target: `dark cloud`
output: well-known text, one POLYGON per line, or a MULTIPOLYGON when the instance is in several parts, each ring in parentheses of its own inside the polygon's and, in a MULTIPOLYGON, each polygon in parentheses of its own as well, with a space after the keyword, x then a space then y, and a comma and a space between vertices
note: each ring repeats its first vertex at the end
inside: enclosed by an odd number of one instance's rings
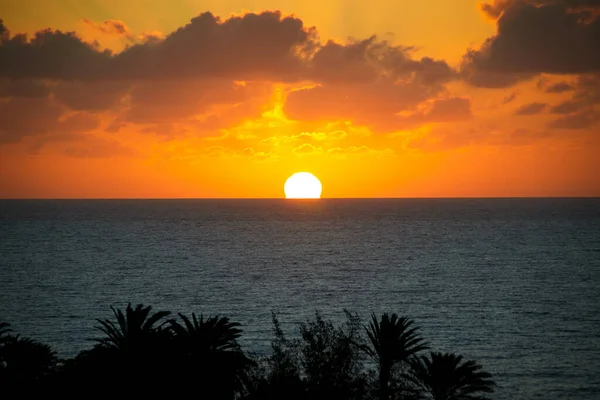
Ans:
MULTIPOLYGON (((0 78, 11 82, 41 80, 47 81, 56 107, 65 106, 74 111, 96 112, 110 110, 118 114, 109 129, 115 132, 127 124, 141 124, 146 131, 177 132, 176 123, 185 123, 192 129, 203 131, 220 129, 261 114, 272 93, 274 82, 313 82, 317 85, 311 89, 291 92, 284 107, 291 117, 312 120, 354 120, 358 123, 384 130, 394 129, 402 119, 396 113, 414 110, 416 106, 446 91, 445 84, 458 75, 445 61, 426 57, 412 59, 413 48, 393 45, 374 36, 363 40, 350 40, 346 43, 329 42, 320 44, 315 28, 306 27, 299 18, 269 11, 221 19, 210 13, 203 13, 172 33, 130 46, 118 54, 100 49, 98 43, 87 43, 74 33, 48 29, 40 31, 30 38, 23 34, 10 36, 7 30, 0 44, 0 78), (237 86, 237 81, 244 81, 246 86, 237 86)), ((110 20, 99 22, 84 20, 86 24, 104 33, 131 37, 131 32, 122 21, 110 20)), ((428 119, 440 118, 435 107, 428 119)), ((11 98, 16 90, 1 88, 11 98)))
POLYGON ((586 106, 582 102, 578 101, 569 100, 552 107, 549 111, 553 114, 567 114, 576 112, 580 110, 586 106))
POLYGON ((589 109, 560 117, 550 122, 549 127, 555 129, 585 129, 590 127, 600 120, 600 112, 589 109))
POLYGON ((379 131, 387 131, 398 129, 401 119, 395 114, 411 110, 421 103, 434 97, 445 90, 445 84, 456 76, 455 71, 450 68, 446 62, 425 57, 418 60, 411 59, 410 48, 390 45, 388 42, 372 37, 361 41, 353 41, 344 45, 330 41, 322 46, 318 46, 310 60, 309 69, 310 79, 321 84, 315 87, 290 92, 285 103, 284 111, 290 118, 307 121, 319 121, 352 120, 355 124, 367 126, 379 131))
POLYGON ((562 116, 550 122, 549 127, 557 129, 584 129, 596 124, 600 119, 600 111, 597 109, 600 104, 600 74, 593 74, 579 76, 574 85, 574 92, 571 99, 557 105, 551 109, 551 113, 556 114, 561 114, 562 116))
MULTIPOLYGON (((83 42, 75 33, 47 30, 39 31, 30 39, 24 35, 16 35, 0 44, 0 76, 15 78, 36 77, 68 80, 79 79, 130 79, 169 78, 230 76, 236 79, 262 78, 277 79, 295 79, 302 64, 301 56, 294 52, 302 46, 310 44, 313 35, 310 29, 306 29, 300 19, 293 17, 284 17, 278 12, 265 12, 229 18, 223 21, 210 13, 201 14, 185 26, 166 36, 164 40, 154 40, 132 46, 115 56, 107 51, 100 51, 96 46, 83 42)), ((94 25, 105 31, 129 32, 127 28, 113 21, 94 25)))
POLYGON ((471 54, 475 54, 471 51, 464 58, 460 68, 459 76, 466 82, 476 87, 491 88, 504 88, 512 86, 522 81, 533 78, 536 74, 530 73, 510 73, 491 71, 479 68, 479 66, 472 62, 471 54))
POLYGON ((316 81, 324 83, 366 83, 385 77, 393 80, 411 78, 427 85, 447 82, 454 77, 455 73, 445 61, 424 57, 420 60, 412 60, 410 54, 411 48, 391 45, 386 41, 379 40, 374 36, 367 39, 343 44, 330 41, 323 46, 318 47, 310 61, 309 67, 311 71, 310 78, 316 81))
POLYGON ((0 17, 0 43, 7 40, 9 37, 9 32, 7 28, 4 24, 3 20, 0 17))
POLYGON ((479 5, 481 10, 489 17, 495 19, 499 18, 507 10, 519 3, 527 3, 536 6, 560 5, 570 11, 592 10, 596 10, 600 8, 600 2, 597 0, 492 0, 492 3, 482 3, 479 5))
POLYGON ((51 92, 51 90, 45 82, 32 79, 14 80, 4 79, 0 79, 0 98, 19 97, 32 98, 47 97, 51 92))
POLYGON ((496 75, 490 84, 487 79, 477 79, 478 74, 501 74, 505 76, 505 87, 525 77, 541 73, 566 74, 579 74, 600 71, 600 13, 590 11, 589 6, 600 11, 600 4, 596 1, 582 1, 550 0, 546 1, 510 0, 500 0, 483 6, 483 10, 489 15, 497 19, 497 34, 489 39, 477 50, 471 50, 466 54, 463 66, 463 72, 470 83, 480 86, 500 86, 496 75))
POLYGON ((573 86, 570 84, 566 82, 558 82, 547 87, 545 90, 548 93, 560 93, 573 90, 573 86))
POLYGON ((129 85, 121 81, 88 82, 84 81, 72 81, 74 82, 60 81, 53 89, 54 96, 57 101, 73 110, 98 111, 106 110, 115 106, 129 90, 129 85))
MULTIPOLYGON (((411 47, 394 46, 375 37, 341 44, 330 41, 320 46, 315 28, 305 28, 303 21, 293 16, 284 17, 279 11, 257 13, 251 13, 222 20, 210 13, 204 13, 162 39, 155 37, 151 40, 131 46, 118 54, 100 50, 97 45, 85 43, 75 33, 47 30, 39 31, 31 39, 24 35, 16 35, 0 45, 0 76, 12 78, 45 78, 65 80, 90 79, 104 80, 191 79, 219 78, 223 79, 288 81, 311 80, 323 83, 365 83, 384 77, 391 80, 412 78, 428 85, 445 83, 456 75, 445 61, 425 57, 415 61, 410 57, 411 47)), ((130 35, 129 29, 120 21, 108 20, 98 24, 86 19, 87 24, 106 32, 130 35)))
POLYGON ((558 114, 585 113, 585 111, 593 111, 595 107, 600 103, 600 74, 596 74, 592 75, 585 75, 578 77, 573 86, 574 93, 571 99, 563 102, 551 108, 551 113, 558 114))
POLYGON ((233 77, 240 80, 253 79, 293 80, 298 78, 303 61, 296 52, 303 46, 311 43, 312 34, 310 30, 305 28, 302 21, 295 17, 283 17, 280 12, 264 12, 259 14, 248 14, 223 20, 210 13, 201 14, 185 26, 180 28, 161 41, 135 45, 127 49, 114 58, 114 72, 129 78, 147 78, 168 77, 172 78, 191 77, 233 77))
POLYGON ((26 35, 19 34, 0 42, 0 77, 5 77, 13 79, 28 78, 43 78, 67 80, 98 78, 106 75, 110 64, 111 56, 109 52, 101 52, 90 44, 85 43, 72 32, 53 31, 49 29, 37 32, 30 40, 26 35))
POLYGON ((515 111, 515 115, 523 116, 526 115, 533 115, 538 114, 545 110, 547 106, 547 103, 539 103, 535 102, 533 103, 525 104, 520 107, 515 111))
POLYGON ((548 77, 543 77, 538 80, 536 85, 538 89, 547 93, 554 93, 556 94, 574 90, 574 84, 567 82, 562 81, 556 82, 551 81, 548 77))
POLYGON ((578 78, 575 84, 575 92, 573 96, 573 100, 582 102, 588 105, 600 104, 600 73, 596 73, 598 74, 583 75, 578 78))
POLYGON ((65 116, 65 108, 58 105, 48 98, 32 98, 16 97, 0 103, 0 143, 8 143, 17 142, 27 136, 41 135, 54 132, 83 132, 94 129, 98 126, 98 122, 97 118, 88 114, 78 113, 65 116))

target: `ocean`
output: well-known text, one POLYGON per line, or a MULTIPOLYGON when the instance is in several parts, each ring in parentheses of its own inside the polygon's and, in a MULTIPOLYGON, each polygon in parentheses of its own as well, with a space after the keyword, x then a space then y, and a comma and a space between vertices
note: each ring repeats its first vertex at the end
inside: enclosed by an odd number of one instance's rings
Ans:
POLYGON ((152 305, 154 310, 227 316, 243 324, 243 349, 260 354, 269 353, 272 335, 271 312, 276 312, 290 338, 298 335, 298 324, 314 317, 316 311, 337 323, 345 320, 344 308, 359 315, 366 324, 371 313, 389 312, 412 317, 433 350, 456 352, 483 365, 498 385, 493 399, 599 399, 600 391, 600 199, 330 199, 297 201, 274 200, 0 200, 0 319, 10 323, 17 333, 45 342, 66 358, 93 345, 88 339, 98 336, 96 318, 112 318, 111 306, 126 308, 126 303, 152 305))

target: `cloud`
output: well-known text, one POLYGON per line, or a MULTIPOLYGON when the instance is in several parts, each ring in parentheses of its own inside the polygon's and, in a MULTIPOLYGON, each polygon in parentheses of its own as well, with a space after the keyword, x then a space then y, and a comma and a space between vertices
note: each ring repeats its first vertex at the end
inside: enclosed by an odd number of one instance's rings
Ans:
POLYGON ((576 112, 582 109, 585 106, 579 101, 568 100, 552 107, 550 111, 553 114, 567 114, 576 112))
POLYGON ((380 150, 374 149, 367 146, 364 145, 360 146, 336 147, 327 150, 327 154, 343 159, 353 156, 368 155, 378 157, 376 158, 390 157, 395 155, 394 151, 388 148, 380 150))
POLYGON ((517 98, 517 94, 513 92, 509 95, 505 96, 502 102, 503 105, 508 104, 512 102, 517 98))
POLYGON ((15 97, 0 103, 0 144, 17 142, 27 136, 41 135, 54 132, 84 132, 97 128, 99 124, 98 118, 88 114, 80 113, 65 115, 65 108, 55 103, 50 98, 33 98, 15 97))
MULTIPOLYGON (((0 76, 15 78, 36 77, 68 80, 81 79, 144 79, 161 78, 180 79, 184 77, 206 78, 211 77, 234 77, 239 80, 255 78, 278 79, 297 79, 302 62, 301 57, 293 51, 299 46, 311 44, 312 32, 304 27, 302 21, 295 17, 283 17, 280 12, 264 12, 259 14, 247 14, 223 20, 210 13, 204 13, 193 19, 186 25, 169 34, 162 40, 153 40, 131 46, 119 54, 113 55, 108 51, 101 51, 91 44, 86 43, 74 33, 48 29, 37 32, 31 39, 24 35, 17 35, 0 43, 0 76)), ((128 33, 128 29, 116 20, 94 25, 100 30, 113 32, 128 33)))
POLYGON ((408 79, 428 85, 447 82, 453 78, 455 73, 445 61, 424 57, 420 60, 412 60, 411 54, 412 47, 394 46, 383 40, 378 40, 375 35, 367 39, 351 41, 343 45, 330 40, 323 46, 319 46, 310 61, 309 67, 311 72, 310 76, 312 80, 326 84, 345 83, 362 83, 373 82, 385 77, 391 80, 402 79, 408 79))
POLYGON ((590 75, 582 75, 574 82, 573 87, 574 93, 570 99, 552 107, 550 112, 554 114, 571 114, 560 118, 551 123, 551 127, 583 126, 595 123, 596 108, 600 103, 600 74, 592 74, 590 75))
POLYGON ((558 129, 585 129, 590 127, 600 120, 600 112, 593 110, 584 110, 574 113, 560 117, 550 122, 548 126, 549 128, 558 129))
POLYGON ((290 93, 285 104, 284 110, 290 118, 305 121, 351 121, 355 124, 369 127, 377 131, 390 132, 423 123, 450 121, 458 119, 467 118, 471 115, 469 100, 460 98, 428 100, 442 90, 441 88, 426 86, 410 81, 403 84, 380 83, 345 85, 329 85, 290 93), (424 103, 432 105, 430 110, 416 112, 407 116, 396 115, 403 111, 409 111, 424 103))
POLYGON ((262 139, 259 143, 271 144, 276 147, 288 145, 295 145, 308 143, 309 144, 318 144, 334 142, 338 142, 348 138, 348 134, 342 130, 337 130, 333 131, 303 132, 295 135, 289 135, 273 136, 262 139))
POLYGON ((134 37, 130 30, 124 22, 119 20, 105 20, 98 23, 86 18, 81 21, 85 24, 96 30, 105 34, 121 36, 133 41, 134 37))
POLYGON ((121 157, 139 157, 140 153, 136 150, 123 144, 114 138, 72 131, 62 131, 43 135, 36 137, 29 149, 29 153, 36 155, 50 146, 52 151, 58 151, 66 156, 78 158, 98 158, 121 157))
POLYGON ((297 155, 308 155, 321 154, 322 152, 322 148, 313 145, 308 143, 305 143, 293 149, 293 153, 297 155))
POLYGON ((186 128, 200 134, 204 132, 212 132, 230 127, 240 123, 245 119, 257 117, 265 111, 274 88, 270 83, 252 82, 241 84, 226 80, 205 80, 175 81, 141 82, 134 85, 128 96, 128 102, 115 122, 119 126, 130 124, 151 125, 146 128, 146 132, 168 131, 172 133, 176 130, 174 124, 184 124, 186 128))
POLYGON ((252 148, 245 148, 241 154, 251 160, 258 162, 271 162, 279 160, 279 156, 273 152, 256 151, 252 148))
MULTIPOLYGON (((128 124, 136 124, 143 132, 167 132, 169 137, 186 132, 214 132, 260 116, 270 104, 275 84, 285 83, 296 89, 308 82, 309 88, 288 92, 283 109, 290 118, 308 121, 349 121, 381 131, 391 131, 412 124, 455 119, 453 114, 442 109, 445 100, 435 103, 429 113, 415 113, 411 118, 399 117, 398 113, 413 112, 441 95, 448 97, 446 84, 458 76, 445 61, 428 57, 412 58, 413 47, 393 45, 374 36, 364 39, 353 39, 343 43, 333 41, 321 42, 315 28, 306 26, 302 20, 294 16, 285 16, 276 10, 222 18, 209 13, 200 14, 185 25, 166 35, 153 35, 116 53, 101 49, 98 43, 88 43, 74 32, 44 29, 29 37, 23 34, 11 35, 6 29, 0 44, 0 80, 10 82, 0 87, 0 96, 15 97, 17 92, 30 96, 50 96, 55 106, 64 108, 63 112, 74 111, 99 113, 109 111, 114 120, 107 129, 115 133, 128 124), (43 82, 34 90, 35 82, 43 82), (19 81, 28 83, 17 87, 19 81)), ((85 25, 106 34, 133 38, 132 32, 123 21, 109 20, 96 22, 85 18, 85 25)), ((456 115, 465 116, 464 104, 456 115)))
POLYGON ((538 114, 545 110, 548 105, 547 103, 539 103, 535 102, 533 103, 529 103, 521 106, 515 111, 515 115, 523 116, 528 115, 533 115, 538 114))
POLYGON ((566 82, 558 82, 552 83, 547 80, 549 79, 540 79, 538 82, 537 87, 547 93, 556 93, 556 94, 574 90, 574 86, 570 83, 566 82))
POLYGON ((500 129, 487 125, 479 124, 476 126, 456 126, 448 125, 436 127, 426 134, 412 139, 407 144, 408 148, 417 149, 429 152, 445 151, 472 146, 523 146, 535 144, 542 140, 553 137, 557 133, 552 133, 552 131, 547 129, 527 129, 523 128, 505 129, 500 129))
POLYGON ((373 37, 363 40, 340 44, 331 41, 317 48, 309 63, 310 78, 319 85, 289 92, 283 110, 291 119, 307 121, 351 121, 355 124, 367 126, 379 131, 391 131, 398 129, 400 120, 395 114, 405 111, 411 110, 421 103, 435 97, 446 90, 444 84, 456 78, 456 73, 445 61, 424 57, 419 60, 411 59, 411 47, 392 46, 388 42, 373 37))
POLYGON ((496 87, 509 86, 521 80, 541 73, 564 74, 580 74, 600 71, 600 27, 600 5, 597 1, 559 0, 497 0, 483 5, 484 12, 497 20, 497 34, 487 39, 479 49, 468 51, 464 58, 462 69, 463 75, 468 82, 477 86, 496 87))
POLYGON ((137 157, 141 154, 136 150, 130 147, 124 145, 118 141, 112 138, 89 135, 79 135, 78 139, 64 149, 64 154, 71 157, 82 158, 101 158, 124 157, 137 157))
POLYGON ((16 80, 0 79, 0 98, 20 97, 31 98, 36 98, 47 97, 51 92, 51 91, 47 84, 42 81, 31 79, 16 80))
POLYGON ((100 111, 110 109, 117 105, 117 104, 129 90, 129 86, 126 82, 118 81, 90 82, 74 81, 59 81, 53 90, 56 101, 74 110, 100 111))
POLYGON ((110 51, 99 51, 92 45, 84 42, 72 32, 54 31, 47 29, 37 32, 31 39, 22 33, 0 41, 0 77, 6 77, 10 79, 41 78, 66 80, 91 79, 105 76, 109 69, 111 58, 110 51))
POLYGON ((432 102, 431 108, 427 111, 415 114, 409 118, 413 117, 424 122, 442 122, 462 120, 467 119, 471 117, 471 103, 469 98, 454 97, 452 98, 442 99, 438 99, 432 102))
POLYGON ((193 78, 216 77, 228 77, 240 80, 258 79, 291 80, 298 80, 302 62, 300 56, 294 51, 305 45, 311 44, 312 32, 305 28, 301 20, 292 16, 284 18, 280 12, 263 12, 259 14, 251 13, 222 20, 210 13, 204 13, 192 19, 190 23, 167 35, 164 40, 131 46, 114 58, 113 72, 130 78, 184 77, 193 78))

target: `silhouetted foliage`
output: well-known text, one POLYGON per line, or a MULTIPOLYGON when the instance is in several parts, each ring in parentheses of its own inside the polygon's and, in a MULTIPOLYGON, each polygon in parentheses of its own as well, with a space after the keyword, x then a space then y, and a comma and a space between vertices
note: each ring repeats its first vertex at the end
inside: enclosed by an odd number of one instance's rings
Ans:
POLYGON ((21 394, 30 394, 42 385, 46 383, 46 379, 54 370, 58 361, 55 353, 50 346, 43 344, 29 338, 23 338, 19 336, 7 336, 3 334, 7 332, 7 324, 3 325, 2 342, 0 345, 0 387, 8 391, 15 390, 19 390, 21 394))
POLYGON ((302 339, 299 345, 301 363, 305 377, 309 395, 311 399, 347 399, 362 398, 366 378, 362 373, 363 366, 360 345, 362 341, 360 334, 360 323, 356 317, 346 312, 347 320, 343 326, 336 327, 330 322, 323 319, 321 315, 317 312, 314 320, 301 324, 300 331, 302 339))
POLYGON ((254 362, 245 355, 236 341, 241 336, 242 330, 238 328, 241 324, 230 321, 227 317, 216 316, 205 319, 201 315, 199 320, 193 312, 191 320, 182 314, 178 314, 184 325, 175 320, 169 321, 174 337, 174 351, 176 355, 176 368, 180 378, 194 379, 204 387, 211 387, 211 397, 217 399, 234 397, 236 393, 242 393, 248 384, 248 372, 254 362))
POLYGON ((379 318, 373 313, 369 325, 364 327, 369 341, 369 345, 364 347, 365 351, 377 362, 379 375, 378 392, 380 399, 388 399, 391 393, 390 382, 394 366, 400 363, 407 362, 410 357, 418 352, 428 348, 424 341, 417 333, 418 328, 413 326, 413 322, 410 318, 405 316, 399 318, 397 314, 390 315, 385 313, 379 318))
POLYGON ((264 357, 260 357, 251 373, 249 392, 247 399, 255 399, 270 400, 281 399, 298 400, 306 398, 305 389, 305 384, 301 377, 300 366, 297 341, 291 341, 286 338, 277 317, 275 313, 272 313, 272 318, 274 337, 271 343, 272 352, 270 356, 264 357))
POLYGON ((489 373, 483 371, 481 366, 473 361, 464 361, 462 356, 449 353, 430 352, 430 357, 424 356, 417 356, 410 360, 411 369, 406 377, 413 386, 414 399, 453 400, 478 400, 487 399, 484 394, 493 392, 494 383, 489 373))
POLYGON ((21 396, 58 394, 63 397, 131 396, 135 397, 188 396, 191 389, 196 397, 220 400, 244 398, 248 400, 286 399, 291 400, 416 399, 473 400, 493 391, 494 384, 489 373, 483 371, 480 365, 453 354, 431 353, 429 357, 416 355, 427 347, 411 319, 393 314, 372 315, 369 325, 362 325, 357 316, 346 311, 346 322, 336 326, 316 312, 314 318, 299 325, 299 337, 290 340, 285 335, 276 315, 272 314, 274 338, 271 343, 271 355, 251 359, 244 352, 238 342, 242 334, 241 325, 222 316, 209 317, 179 314, 177 319, 165 319, 170 313, 166 311, 153 312, 150 306, 128 304, 124 312, 111 306, 115 319, 97 319, 103 336, 93 339, 96 343, 92 348, 81 351, 76 357, 60 362, 50 347, 30 339, 13 336, 9 324, 0 322, 0 387, 18 390, 21 396), (365 360, 370 355, 377 367, 376 371, 365 360), (368 341, 361 336, 364 331, 368 341))
POLYGON ((105 335, 91 340, 98 342, 92 349, 81 352, 75 359, 65 362, 62 375, 65 382, 76 381, 84 385, 95 386, 105 394, 118 389, 125 394, 156 394, 157 387, 152 385, 144 385, 139 382, 167 382, 173 378, 167 366, 172 358, 171 343, 171 334, 165 327, 166 321, 160 321, 171 313, 163 310, 152 314, 152 307, 140 304, 133 308, 129 303, 124 312, 111 306, 115 321, 108 319, 96 319, 100 325, 95 327, 105 335))
POLYGON ((155 326, 159 321, 171 313, 167 311, 161 311, 150 315, 152 307, 138 304, 134 310, 129 303, 124 314, 120 309, 111 308, 114 314, 117 324, 108 319, 96 319, 102 326, 96 327, 106 335, 105 337, 93 339, 106 348, 111 348, 123 352, 137 352, 141 350, 145 350, 146 346, 154 344, 155 339, 164 333, 162 327, 166 321, 159 326, 155 326))
POLYGON ((11 332, 13 330, 10 328, 10 324, 5 322, 0 322, 0 344, 4 342, 5 339, 6 341, 7 334, 11 332))

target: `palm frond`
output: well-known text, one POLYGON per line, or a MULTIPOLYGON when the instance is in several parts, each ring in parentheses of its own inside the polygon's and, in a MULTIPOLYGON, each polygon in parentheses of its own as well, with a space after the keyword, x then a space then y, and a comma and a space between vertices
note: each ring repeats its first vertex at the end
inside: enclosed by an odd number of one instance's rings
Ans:
POLYGON ((464 361, 462 356, 451 353, 444 353, 432 352, 429 356, 413 357, 410 361, 410 371, 404 376, 422 396, 428 396, 433 399, 457 400, 484 399, 483 394, 493 392, 495 384, 491 378, 491 374, 483 371, 481 366, 473 361, 464 361))

